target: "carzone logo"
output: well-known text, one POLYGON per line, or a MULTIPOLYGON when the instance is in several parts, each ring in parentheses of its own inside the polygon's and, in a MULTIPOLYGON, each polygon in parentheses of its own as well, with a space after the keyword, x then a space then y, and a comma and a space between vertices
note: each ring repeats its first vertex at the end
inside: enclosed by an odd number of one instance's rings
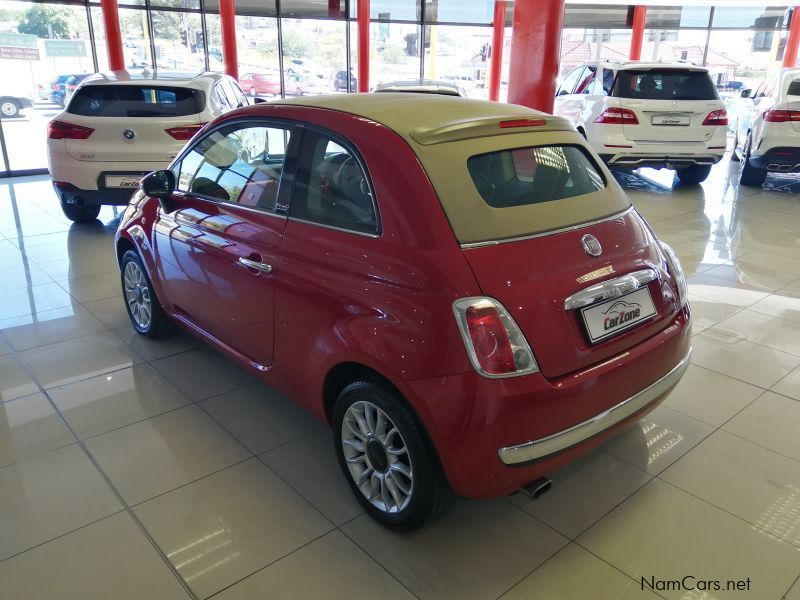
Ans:
POLYGON ((604 330, 609 331, 617 328, 638 318, 641 314, 641 305, 637 303, 630 303, 621 300, 612 304, 603 314, 605 315, 604 322, 604 330))

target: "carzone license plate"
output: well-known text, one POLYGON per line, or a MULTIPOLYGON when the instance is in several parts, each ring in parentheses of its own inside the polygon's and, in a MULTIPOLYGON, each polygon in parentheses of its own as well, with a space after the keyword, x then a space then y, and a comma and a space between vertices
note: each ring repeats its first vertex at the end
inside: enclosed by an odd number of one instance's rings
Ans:
POLYGON ((635 292, 582 309, 581 313, 591 341, 595 343, 620 332, 635 326, 656 314, 656 310, 653 304, 648 287, 635 292))
POLYGON ((138 188, 142 175, 136 174, 130 175, 105 175, 105 186, 108 188, 138 188))
POLYGON ((666 114, 664 115, 656 115, 652 116, 652 125, 657 126, 690 126, 690 118, 688 115, 670 114, 666 114))

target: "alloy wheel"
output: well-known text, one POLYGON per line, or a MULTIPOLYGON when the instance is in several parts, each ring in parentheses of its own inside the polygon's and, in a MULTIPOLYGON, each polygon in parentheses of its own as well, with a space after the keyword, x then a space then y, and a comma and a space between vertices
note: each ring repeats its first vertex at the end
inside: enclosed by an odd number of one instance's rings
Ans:
POLYGON ((356 485, 367 500, 376 508, 386 513, 398 513, 405 509, 411 501, 414 490, 413 472, 407 446, 399 430, 387 413, 373 403, 366 401, 360 401, 352 404, 345 413, 341 428, 341 441, 345 460, 351 476, 356 485))
POLYGON ((131 315, 137 326, 142 330, 148 330, 152 321, 152 301, 149 288, 144 274, 139 265, 134 262, 128 262, 125 267, 124 276, 124 288, 125 298, 131 315))
POLYGON ((0 110, 4 116, 10 117, 16 115, 18 111, 16 105, 12 102, 6 102, 0 104, 0 110))

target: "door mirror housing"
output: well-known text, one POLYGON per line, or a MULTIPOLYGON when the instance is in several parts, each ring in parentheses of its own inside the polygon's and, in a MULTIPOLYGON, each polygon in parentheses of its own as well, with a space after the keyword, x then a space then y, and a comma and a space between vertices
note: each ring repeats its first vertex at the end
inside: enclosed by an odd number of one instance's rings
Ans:
POLYGON ((740 94, 740 97, 745 99, 751 97, 752 91, 751 89, 743 89, 740 94))
POLYGON ((148 174, 140 181, 140 189, 146 196, 156 198, 160 200, 168 200, 176 189, 176 179, 174 173, 169 170, 159 170, 148 174))
POLYGON ((264 98, 258 97, 253 97, 252 100, 252 105, 265 103, 268 101, 264 98))

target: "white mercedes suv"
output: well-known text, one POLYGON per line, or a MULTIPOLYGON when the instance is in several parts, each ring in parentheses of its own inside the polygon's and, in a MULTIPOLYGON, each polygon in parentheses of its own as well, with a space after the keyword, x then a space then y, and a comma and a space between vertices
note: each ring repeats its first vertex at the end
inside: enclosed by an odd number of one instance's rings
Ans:
POLYGON ((693 184, 706 180, 712 166, 721 160, 726 148, 728 118, 726 110, 706 69, 682 63, 600 62, 583 65, 567 74, 556 92, 554 114, 570 119, 609 167, 631 169, 646 167, 674 169, 682 183, 693 184))
POLYGON ((784 68, 775 72, 758 87, 753 95, 750 90, 743 90, 736 130, 736 140, 732 157, 735 161, 741 159, 739 181, 741 185, 761 186, 769 172, 788 173, 800 173, 800 68, 784 68))
POLYGON ((110 73, 91 75, 77 88, 65 109, 50 122, 48 128, 48 165, 53 184, 64 213, 69 219, 80 222, 96 219, 102 204, 126 204, 145 173, 164 168, 203 125, 225 112, 248 104, 248 100, 234 79, 218 73, 142 72, 115 71, 110 73))

